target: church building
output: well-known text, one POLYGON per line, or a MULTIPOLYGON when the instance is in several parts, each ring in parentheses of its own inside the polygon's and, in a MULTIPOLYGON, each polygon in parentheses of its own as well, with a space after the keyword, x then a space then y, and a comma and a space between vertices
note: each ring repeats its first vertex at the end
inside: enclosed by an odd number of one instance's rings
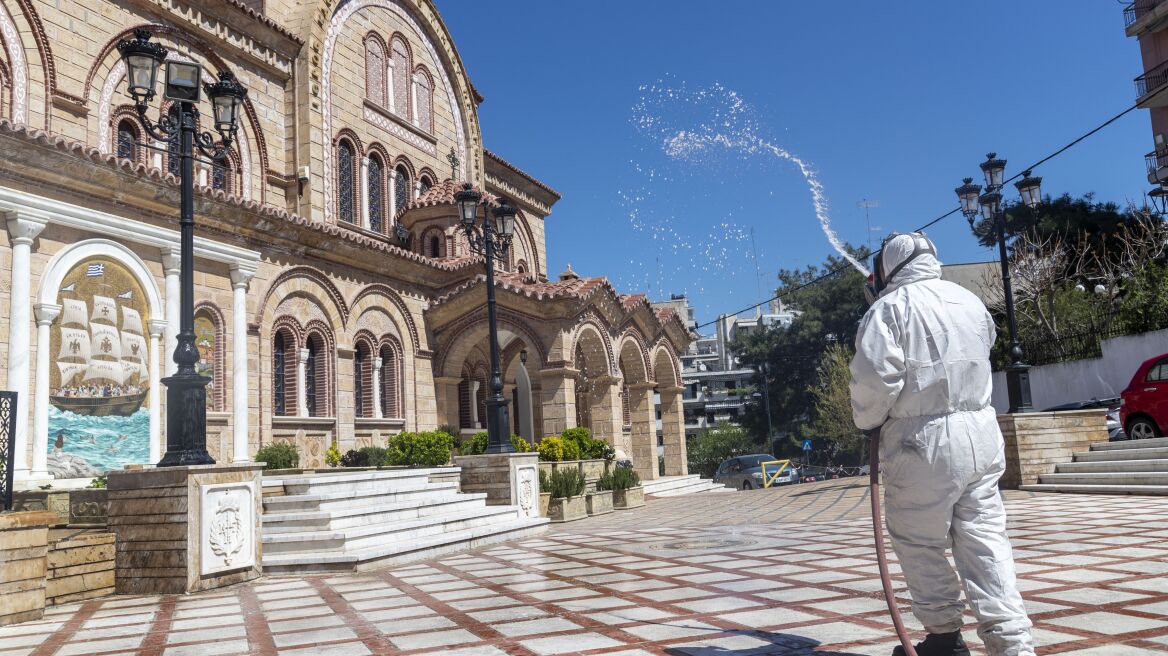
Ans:
MULTIPOLYGON (((494 204, 505 202, 518 209, 512 246, 495 273, 502 371, 513 431, 531 440, 583 425, 627 454, 643 478, 657 478, 660 439, 666 476, 686 473, 680 354, 692 337, 675 312, 654 309, 642 294, 620 294, 606 279, 548 272, 545 225, 560 194, 483 144, 477 110, 482 101, 432 0, 0 0, 0 210, 6 229, 0 233, 0 375, 19 396, 15 438, 17 480, 33 486, 55 477, 83 478, 128 465, 158 462, 165 449, 165 377, 173 373, 179 321, 179 143, 154 137, 133 106, 117 44, 143 30, 175 60, 199 63, 206 83, 230 72, 249 92, 226 163, 195 163, 195 328, 200 372, 208 377, 208 450, 218 462, 249 461, 263 444, 295 443, 304 467, 323 467, 326 450, 382 446, 390 434, 452 426, 468 434, 484 429, 489 376, 484 258, 474 253, 459 223, 454 194, 467 182, 494 204)), ((160 93, 146 112, 151 122, 175 112, 160 93)), ((205 97, 198 106, 204 130, 211 129, 212 108, 205 97)))

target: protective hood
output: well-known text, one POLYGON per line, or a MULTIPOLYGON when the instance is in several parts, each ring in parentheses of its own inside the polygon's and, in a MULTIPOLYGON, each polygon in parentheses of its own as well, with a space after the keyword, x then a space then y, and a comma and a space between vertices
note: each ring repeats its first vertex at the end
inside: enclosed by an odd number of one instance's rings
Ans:
POLYGON ((942 264, 933 254, 924 253, 917 256, 894 275, 880 295, 882 297, 904 286, 925 280, 940 279, 942 274, 942 264))
POLYGON ((941 266, 935 255, 935 247, 922 233, 896 234, 885 241, 879 254, 874 263, 882 269, 876 275, 883 280, 883 288, 877 287, 879 291, 878 297, 882 297, 894 290, 912 283, 930 279, 939 279, 941 275, 941 266))

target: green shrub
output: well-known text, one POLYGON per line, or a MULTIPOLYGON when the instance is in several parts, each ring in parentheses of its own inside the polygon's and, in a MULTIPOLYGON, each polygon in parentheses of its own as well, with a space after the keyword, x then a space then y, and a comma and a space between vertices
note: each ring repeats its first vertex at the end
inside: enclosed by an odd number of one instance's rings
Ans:
POLYGON ((341 464, 342 456, 335 443, 331 443, 328 448, 325 455, 325 462, 330 467, 336 467, 341 464))
POLYGON ((568 428, 560 434, 565 443, 574 443, 580 454, 576 458, 565 456, 565 460, 582 459, 598 459, 611 460, 615 458, 615 449, 604 440, 593 438, 590 429, 583 427, 568 428))
POLYGON ((639 476, 633 469, 624 467, 616 467, 611 472, 606 474, 610 479, 611 488, 604 488, 619 491, 627 490, 639 486, 641 482, 639 476))
POLYGON ((551 475, 549 479, 549 488, 552 498, 561 498, 577 496, 583 493, 585 486, 585 480, 582 473, 576 468, 564 469, 556 469, 551 475))
POLYGON ((613 490, 613 476, 611 472, 607 471, 596 481, 596 489, 599 491, 606 491, 613 490))
POLYGON ((584 457, 578 443, 570 440, 563 440, 563 460, 568 461, 580 460, 584 457))
POLYGON ((519 435, 513 434, 511 436, 511 444, 515 451, 520 453, 531 452, 535 450, 532 445, 519 435))
POLYGON ((537 445, 537 450, 539 454, 539 460, 547 462, 556 462, 564 460, 564 442, 561 438, 555 437, 544 437, 537 445))
POLYGON ((550 478, 547 471, 541 468, 539 470, 539 488, 541 493, 550 492, 550 478))
POLYGON ((91 489, 103 489, 107 488, 107 477, 104 473, 92 479, 87 487, 91 489))
POLYGON ((340 464, 344 467, 364 467, 369 466, 368 459, 368 455, 362 451, 354 450, 349 450, 341 457, 340 464))
POLYGON ((444 425, 438 426, 436 430, 440 432, 446 433, 457 438, 460 435, 461 431, 459 427, 451 424, 444 425))
POLYGON ((485 453, 488 443, 488 433, 485 431, 481 431, 462 441, 460 448, 461 455, 477 455, 485 453))
POLYGON ((293 443, 277 442, 262 447, 255 453, 255 461, 265 463, 265 469, 289 469, 296 468, 299 463, 298 451, 293 443))
POLYGON ((414 467, 439 467, 449 463, 455 439, 448 433, 435 431, 417 433, 405 432, 391 437, 387 444, 387 464, 414 467))
POLYGON ((387 454, 386 449, 380 447, 370 446, 358 450, 362 454, 363 464, 359 466, 379 467, 388 465, 387 454))
POLYGON ((566 442, 573 441, 582 446, 593 439, 590 429, 583 427, 566 428, 559 436, 566 442))

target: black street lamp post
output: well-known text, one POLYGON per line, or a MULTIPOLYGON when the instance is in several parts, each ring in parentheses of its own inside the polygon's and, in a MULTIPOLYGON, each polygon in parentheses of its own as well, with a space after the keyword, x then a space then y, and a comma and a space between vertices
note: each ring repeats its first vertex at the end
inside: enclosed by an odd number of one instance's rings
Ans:
POLYGON ((151 41, 149 30, 136 30, 134 39, 119 41, 117 48, 127 69, 127 91, 134 99, 137 113, 145 129, 155 140, 168 141, 177 135, 180 159, 180 247, 181 261, 180 326, 173 358, 178 367, 174 375, 162 380, 167 388, 167 450, 158 467, 215 464, 206 449, 206 386, 211 380, 197 373, 195 366, 199 358, 194 332, 193 240, 194 236, 194 170, 195 148, 214 164, 227 163, 229 147, 236 136, 238 115, 247 93, 230 72, 221 72, 217 83, 202 85, 212 104, 215 129, 221 139, 217 143, 209 132, 198 130, 200 90, 202 68, 199 64, 172 60, 166 62, 165 97, 174 103, 174 111, 152 122, 147 115, 149 103, 154 98, 159 69, 169 53, 164 47, 151 41))
MULTIPOLYGON (((972 178, 965 178, 962 185, 955 190, 960 200, 962 211, 972 227, 979 208, 983 218, 992 223, 998 244, 1008 327, 1010 335, 1009 353, 1011 361, 1006 370, 1007 386, 1010 413, 1028 412, 1033 411, 1029 377, 1029 366, 1023 362, 1023 350, 1018 339, 1014 299, 1008 257, 1006 229, 1006 215, 1000 191, 1004 185, 1003 179, 1006 160, 997 158, 996 153, 988 153, 986 161, 980 165, 985 177, 986 193, 981 194, 981 186, 972 183, 972 178)), ((1023 179, 1015 184, 1023 203, 1033 210, 1041 203, 1041 177, 1034 177, 1028 169, 1023 174, 1023 179)))
POLYGON ((516 210, 504 200, 492 212, 483 195, 474 189, 470 183, 464 183, 462 189, 454 194, 459 210, 461 223, 473 251, 484 255, 485 261, 491 369, 490 394, 486 401, 488 440, 486 453, 513 453, 514 449, 511 443, 509 422, 500 369, 494 282, 494 267, 496 261, 503 261, 511 244, 516 214, 516 210), (478 210, 481 205, 484 211, 480 224, 478 210))

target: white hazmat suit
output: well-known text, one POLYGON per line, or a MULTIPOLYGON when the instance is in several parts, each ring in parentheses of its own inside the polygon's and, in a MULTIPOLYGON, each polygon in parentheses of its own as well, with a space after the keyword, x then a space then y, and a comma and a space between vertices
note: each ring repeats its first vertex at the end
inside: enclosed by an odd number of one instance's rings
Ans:
MULTIPOLYGON (((944 634, 960 630, 963 624, 960 583, 945 555, 950 546, 983 640, 991 656, 1034 656, 1029 621, 1016 585, 1012 550, 1005 531, 1006 516, 997 485, 1005 466, 1003 440, 991 402, 990 350, 996 335, 993 321, 982 302, 968 290, 941 279, 941 266, 935 255, 920 252, 892 277, 864 317, 857 336, 850 388, 855 425, 862 430, 881 428, 881 458, 885 495, 886 522, 913 600, 913 612, 930 634, 944 634)), ((913 255, 916 243, 911 235, 897 235, 885 244, 881 265, 885 276, 913 255)))

